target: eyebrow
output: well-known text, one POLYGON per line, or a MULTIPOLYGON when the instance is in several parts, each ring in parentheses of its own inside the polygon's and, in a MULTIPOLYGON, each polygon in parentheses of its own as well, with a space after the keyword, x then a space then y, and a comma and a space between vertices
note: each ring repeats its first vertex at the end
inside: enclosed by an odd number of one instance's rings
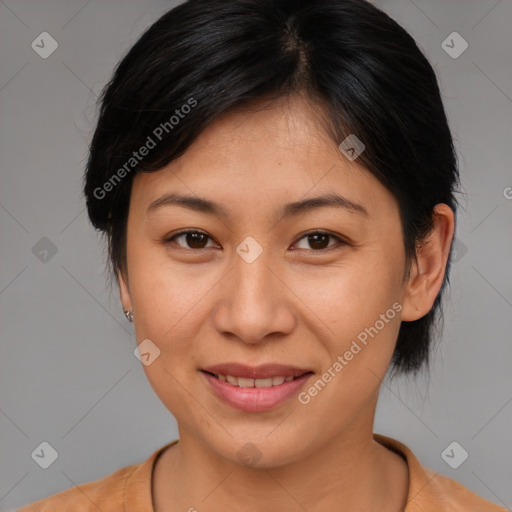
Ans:
MULTIPOLYGON (((367 217, 369 216, 368 212, 363 205, 352 201, 340 195, 333 193, 323 195, 285 204, 281 210, 281 218, 295 216, 323 207, 333 207, 342 208, 351 212, 360 214, 367 217)), ((191 210, 227 218, 229 217, 229 213, 223 206, 216 202, 195 196, 167 193, 154 201, 148 206, 146 212, 149 214, 164 206, 179 206, 191 210)))

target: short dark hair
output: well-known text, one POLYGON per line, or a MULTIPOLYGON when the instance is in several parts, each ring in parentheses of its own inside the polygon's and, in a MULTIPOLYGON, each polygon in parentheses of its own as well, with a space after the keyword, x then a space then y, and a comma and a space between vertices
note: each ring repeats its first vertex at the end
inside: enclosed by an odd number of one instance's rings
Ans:
MULTIPOLYGON (((260 99, 275 99, 299 93, 322 111, 331 137, 338 144, 350 134, 355 134, 366 146, 358 159, 395 197, 399 205, 407 262, 415 258, 417 245, 431 231, 434 206, 443 202, 456 211, 455 187, 458 183, 457 158, 434 70, 409 34, 385 13, 363 0, 190 0, 168 11, 147 29, 119 63, 99 99, 99 118, 91 143, 84 181, 84 187, 89 217, 94 227, 106 235, 112 272, 115 277, 126 268, 126 228, 132 181, 135 173, 159 170, 184 152, 203 130, 222 114, 260 99), (132 155, 143 146, 150 147, 150 139, 155 145, 140 160, 132 155)), ((434 329, 441 315, 441 297, 448 279, 450 257, 442 287, 430 311, 418 320, 401 324, 391 366, 394 374, 415 372, 428 364, 434 329)))

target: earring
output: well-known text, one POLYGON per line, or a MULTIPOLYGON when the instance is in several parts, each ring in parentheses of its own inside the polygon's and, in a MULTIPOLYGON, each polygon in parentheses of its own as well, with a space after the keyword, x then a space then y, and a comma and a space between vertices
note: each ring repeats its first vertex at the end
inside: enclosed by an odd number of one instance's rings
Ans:
POLYGON ((123 312, 128 320, 129 322, 133 322, 133 314, 132 312, 125 309, 123 305, 123 312))

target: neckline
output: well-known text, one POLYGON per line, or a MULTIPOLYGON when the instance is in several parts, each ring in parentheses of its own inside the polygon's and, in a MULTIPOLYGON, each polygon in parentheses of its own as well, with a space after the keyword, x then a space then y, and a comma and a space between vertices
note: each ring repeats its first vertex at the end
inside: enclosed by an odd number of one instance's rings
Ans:
POLYGON ((145 461, 135 466, 133 473, 127 478, 124 491, 123 504, 125 512, 155 512, 153 498, 152 494, 153 480, 156 463, 167 449, 179 442, 178 438, 155 450, 151 456, 145 461))
MULTIPOLYGON (((152 492, 155 468, 158 460, 168 448, 178 443, 180 439, 176 439, 155 450, 151 456, 145 461, 140 464, 134 466, 134 470, 131 475, 127 478, 124 491, 124 508, 125 512, 155 512, 152 492)), ((372 438, 378 443, 402 457, 407 464, 409 477, 407 495, 407 505, 414 497, 425 485, 428 481, 425 475, 421 478, 422 472, 417 468, 420 468, 419 462, 409 448, 398 441, 383 435, 374 433, 372 438)))

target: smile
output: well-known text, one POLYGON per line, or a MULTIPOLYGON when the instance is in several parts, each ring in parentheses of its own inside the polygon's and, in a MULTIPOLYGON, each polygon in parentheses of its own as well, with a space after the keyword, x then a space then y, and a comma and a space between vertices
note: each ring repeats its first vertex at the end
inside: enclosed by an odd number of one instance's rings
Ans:
POLYGON ((282 365, 266 365, 258 367, 250 367, 233 363, 232 364, 219 365, 200 370, 214 396, 234 408, 248 412, 260 412, 275 408, 282 404, 297 394, 309 378, 313 375, 313 371, 282 365))
POLYGON ((246 388, 256 387, 257 388, 268 388, 274 386, 278 386, 284 383, 295 379, 297 377, 290 376, 286 377, 282 376, 277 376, 261 379, 257 379, 241 377, 237 377, 230 375, 217 374, 219 375, 213 375, 218 378, 220 381, 227 382, 231 385, 246 388))

